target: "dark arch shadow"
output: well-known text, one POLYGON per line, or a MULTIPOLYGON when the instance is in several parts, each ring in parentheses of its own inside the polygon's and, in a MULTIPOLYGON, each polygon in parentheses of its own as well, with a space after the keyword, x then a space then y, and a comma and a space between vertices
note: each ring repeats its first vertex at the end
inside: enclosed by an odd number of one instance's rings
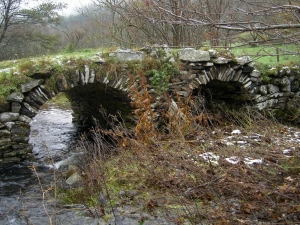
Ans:
POLYGON ((74 112, 73 117, 74 122, 76 122, 82 125, 95 125, 95 120, 99 122, 102 127, 107 128, 108 124, 102 114, 101 109, 103 107, 108 115, 112 115, 118 117, 118 119, 123 121, 126 127, 132 127, 136 125, 133 119, 132 107, 130 105, 131 100, 130 99, 127 92, 110 87, 104 84, 98 83, 91 83, 85 85, 73 87, 65 92, 68 98, 71 103, 72 108, 74 112))

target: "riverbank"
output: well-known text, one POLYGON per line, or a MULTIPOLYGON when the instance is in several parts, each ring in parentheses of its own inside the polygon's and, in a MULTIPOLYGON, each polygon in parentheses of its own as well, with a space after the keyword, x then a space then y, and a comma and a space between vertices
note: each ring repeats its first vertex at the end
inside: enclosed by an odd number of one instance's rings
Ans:
POLYGON ((64 95, 60 95, 43 105, 37 116, 33 118, 31 125, 30 143, 34 145, 33 151, 35 158, 35 162, 28 162, 0 167, 0 223, 4 225, 53 224, 67 225, 118 224, 128 225, 135 224, 139 224, 140 218, 148 218, 148 224, 169 224, 166 219, 156 217, 142 211, 136 206, 119 207, 114 209, 115 217, 109 213, 105 216, 96 216, 97 209, 90 205, 86 205, 85 202, 71 203, 67 204, 63 196, 64 190, 76 190, 82 184, 68 185, 66 181, 71 170, 77 164, 74 160, 81 151, 76 151, 75 144, 79 138, 81 130, 72 123, 72 112, 69 103, 64 95))
POLYGON ((0 194, 0 224, 12 224, 16 225, 27 224, 56 224, 49 219, 55 214, 57 214, 56 221, 69 221, 70 217, 75 219, 70 224, 86 224, 91 218, 80 219, 75 215, 75 211, 70 210, 58 209, 58 199, 54 198, 53 192, 56 180, 60 176, 59 173, 55 174, 51 171, 50 167, 54 161, 58 161, 66 158, 68 153, 72 154, 69 147, 76 141, 78 133, 77 129, 72 122, 72 111, 70 105, 64 95, 60 95, 43 105, 38 114, 31 123, 31 127, 30 142, 33 146, 34 161, 29 161, 16 164, 8 165, 0 167, 0 185, 1 189, 0 194))
MULTIPOLYGON (((280 223, 293 224, 299 223, 299 174, 300 130, 265 118, 254 110, 233 113, 226 112, 226 121, 223 117, 224 123, 207 124, 214 118, 207 118, 207 123, 193 127, 181 120, 174 120, 173 127, 168 134, 150 133, 145 130, 139 132, 139 136, 132 136, 120 127, 114 127, 110 132, 99 129, 94 129, 95 143, 88 142, 84 137, 75 148, 88 154, 80 156, 77 162, 64 160, 79 152, 61 151, 62 155, 37 157, 37 163, 17 165, 15 174, 20 175, 19 179, 11 182, 18 185, 14 188, 15 192, 1 198, 0 222, 4 224, 76 224, 115 224, 119 225, 144 224, 272 224, 280 223), (76 174, 81 178, 72 184, 65 183, 69 178, 76 174), (103 136, 113 138, 106 142, 103 136), (50 168, 60 164, 58 169, 50 168)), ((69 138, 72 131, 60 130, 70 127, 71 113, 65 109, 61 112, 55 110, 45 114, 41 110, 40 115, 48 115, 46 123, 54 122, 54 126, 41 124, 43 138, 39 138, 43 147, 45 138, 51 140, 46 146, 56 146, 53 141, 64 142, 59 138, 69 138), (67 112, 67 123, 58 121, 67 112), (57 132, 52 132, 55 127, 59 128, 57 132), (52 134, 59 135, 53 138, 52 134)), ((15 177, 10 172, 2 172, 1 183, 3 176, 15 177)), ((11 191, 12 187, 7 186, 1 189, 11 191)), ((34 129, 32 135, 40 133, 34 129)), ((202 123, 206 120, 203 114, 202 123)), ((39 147, 45 153, 45 148, 39 147)))
POLYGON ((117 147, 112 147, 111 142, 100 141, 99 137, 103 137, 103 132, 95 129, 95 136, 101 149, 91 145, 85 147, 89 157, 83 158, 77 169, 82 177, 80 184, 71 190, 66 190, 61 197, 63 202, 84 204, 92 216, 103 218, 114 218, 114 212, 123 209, 123 215, 132 215, 142 224, 153 224, 152 217, 162 218, 170 224, 296 224, 300 222, 299 176, 300 128, 287 126, 265 118, 257 112, 246 110, 232 114, 226 113, 227 119, 226 124, 217 124, 209 126, 197 126, 192 129, 186 124, 174 123, 174 130, 166 135, 146 132, 139 138, 124 135, 122 129, 112 130, 114 143, 118 143, 117 147))

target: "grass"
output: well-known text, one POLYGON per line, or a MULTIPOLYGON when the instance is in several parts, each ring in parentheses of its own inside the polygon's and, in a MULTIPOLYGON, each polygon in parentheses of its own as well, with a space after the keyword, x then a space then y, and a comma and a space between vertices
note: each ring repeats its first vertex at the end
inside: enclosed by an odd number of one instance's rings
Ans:
POLYGON ((53 55, 49 55, 31 58, 24 58, 20 59, 10 60, 1 61, 0 64, 0 71, 1 69, 10 68, 14 68, 21 64, 25 62, 32 61, 30 62, 49 61, 66 61, 71 58, 73 59, 77 59, 79 58, 83 59, 87 59, 103 51, 106 51, 106 49, 83 49, 78 51, 70 52, 62 52, 58 54, 53 55))
MULTIPOLYGON (((143 131, 135 129, 135 135, 127 131, 124 127, 112 125, 109 132, 98 127, 93 130, 94 143, 88 142, 83 138, 79 145, 86 153, 78 167, 78 172, 84 176, 80 187, 84 187, 85 192, 76 197, 83 198, 81 203, 89 207, 89 201, 104 195, 109 203, 102 205, 96 200, 97 207, 93 206, 93 215, 104 216, 103 211, 108 215, 112 215, 112 209, 125 208, 134 206, 137 211, 144 211, 152 215, 166 217, 170 224, 259 224, 264 222, 272 224, 295 224, 300 211, 299 187, 299 129, 288 127, 266 118, 258 112, 247 109, 239 111, 220 111, 222 118, 222 123, 210 126, 208 122, 199 123, 186 105, 182 104, 178 111, 185 112, 185 119, 176 114, 165 124, 167 132, 161 132, 153 129, 147 121, 152 120, 141 115, 137 127, 144 127, 143 131), (235 164, 228 159, 239 161, 235 164), (257 160, 251 164, 249 160, 257 160), (216 161, 213 156, 219 156, 216 161), (102 208, 102 214, 98 211, 102 208)), ((151 114, 146 106, 145 113, 151 118, 151 114)), ((211 114, 207 119, 212 120, 211 114)), ((137 97, 136 101, 142 100, 137 97)))
MULTIPOLYGON (((276 48, 283 49, 279 51, 283 56, 280 57, 279 63, 284 65, 288 65, 291 63, 295 63, 299 62, 299 55, 295 54, 296 55, 284 55, 284 52, 288 53, 295 51, 298 47, 295 45, 276 45, 278 46, 264 47, 260 46, 252 47, 248 46, 238 47, 232 48, 231 52, 236 56, 250 55, 254 58, 256 62, 261 63, 267 63, 271 65, 277 65, 276 56, 271 56, 276 54, 276 48)), ((58 54, 52 55, 43 56, 35 58, 30 58, 11 60, 0 61, 0 69, 11 68, 25 61, 41 61, 45 60, 48 61, 52 61, 56 59, 62 61, 66 60, 70 58, 78 58, 87 59, 99 53, 103 52, 107 52, 118 49, 116 48, 108 48, 104 49, 101 48, 97 49, 84 49, 78 50, 71 52, 62 52, 58 54)), ((177 52, 176 50, 172 50, 173 51, 177 52)))
POLYGON ((75 52, 69 53, 64 53, 57 55, 52 55, 35 58, 29 58, 14 60, 9 60, 0 62, 0 80, 0 103, 6 103, 6 97, 11 93, 15 91, 19 91, 19 85, 27 82, 30 80, 30 76, 35 72, 43 72, 52 71, 54 75, 57 73, 63 73, 70 66, 74 66, 78 65, 96 54, 100 52, 100 49, 86 49, 75 52))
POLYGON ((6 97, 11 93, 15 91, 19 91, 19 88, 18 88, 20 84, 25 83, 29 81, 29 78, 13 71, 12 71, 8 73, 4 72, 0 72, 0 103, 5 103, 6 101, 6 97))
POLYGON ((298 46, 294 45, 275 45, 273 46, 266 46, 244 47, 240 47, 234 48, 230 51, 235 55, 238 56, 247 55, 251 56, 259 67, 261 67, 264 65, 268 65, 272 67, 281 66, 290 66, 297 65, 300 60, 300 56, 297 52, 298 46), (279 60, 277 63, 276 49, 278 48, 279 50, 279 60))
MULTIPOLYGON (((0 102, 5 103, 5 99, 11 92, 19 90, 18 87, 21 83, 24 83, 29 80, 30 75, 34 72, 42 72, 47 70, 64 73, 66 66, 77 65, 101 52, 108 52, 117 48, 111 48, 109 49, 84 49, 72 52, 62 52, 56 55, 51 55, 35 58, 29 58, 13 60, 9 60, 0 62, 0 70, 11 69, 11 72, 0 71, 0 102)), ((235 56, 249 55, 253 57, 258 67, 262 71, 266 71, 270 67, 274 67, 280 65, 286 65, 290 66, 295 65, 300 61, 299 55, 288 55, 280 56, 280 60, 278 64, 275 56, 271 56, 276 54, 275 47, 286 50, 285 52, 293 51, 296 47, 295 45, 289 45, 285 46, 281 45, 282 46, 265 47, 241 47, 233 48, 232 51, 235 56), (262 55, 271 55, 269 56, 260 56, 262 55)), ((155 73, 159 75, 164 73, 155 73)), ((224 50, 218 49, 222 52, 224 50)))
POLYGON ((77 50, 73 52, 63 52, 60 54, 62 57, 73 58, 78 58, 87 59, 97 54, 98 53, 105 52, 108 50, 100 48, 98 49, 85 49, 77 50))
MULTIPOLYGON (((164 129, 156 130, 153 123, 153 115, 147 93, 136 92, 133 104, 142 104, 143 108, 138 115, 138 123, 134 131, 129 131, 115 121, 112 116, 111 131, 103 130, 100 126, 92 130, 93 142, 88 141, 88 137, 83 137, 78 144, 78 148, 85 151, 85 156, 81 158, 81 163, 77 167, 78 172, 82 177, 82 181, 72 189, 61 184, 58 194, 64 204, 84 204, 92 215, 102 217, 114 214, 112 209, 133 206, 139 211, 147 212, 152 215, 164 216, 173 224, 254 224, 258 223, 283 224, 296 224, 300 213, 299 172, 299 141, 300 131, 296 128, 291 128, 265 118, 260 113, 246 109, 242 111, 220 111, 221 117, 212 113, 198 112, 196 117, 185 103, 178 103, 178 112, 185 112, 185 117, 180 117, 181 113, 177 113, 165 120, 164 129), (257 163, 248 164, 250 159, 258 159, 257 163), (239 161, 235 164, 229 163, 228 159, 239 161), (100 196, 105 196, 106 201, 101 200, 100 196), (214 159, 213 155, 218 156, 218 160, 214 159), (282 153, 287 149, 289 153, 282 153)), ((51 57, 46 57, 36 62, 21 62, 25 70, 32 71, 32 64, 36 68, 44 68, 52 64, 51 57)), ((11 73, 7 75, 2 74, 1 84, 6 85, 10 82, 17 86, 17 82, 28 77, 11 73)), ((79 55, 75 53, 65 54, 57 60, 64 61, 79 55)), ((92 51, 82 53, 87 59, 92 51)), ((244 53, 240 52, 235 55, 244 53)))
POLYGON ((44 105, 40 108, 42 109, 46 107, 51 107, 53 104, 56 108, 57 107, 64 110, 70 110, 72 109, 71 104, 66 95, 64 92, 61 92, 56 95, 50 100, 46 103, 49 103, 44 105))

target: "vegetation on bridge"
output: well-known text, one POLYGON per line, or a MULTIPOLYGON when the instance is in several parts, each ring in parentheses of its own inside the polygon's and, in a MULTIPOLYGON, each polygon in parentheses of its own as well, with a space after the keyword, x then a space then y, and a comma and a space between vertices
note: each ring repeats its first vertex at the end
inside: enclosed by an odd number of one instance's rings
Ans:
MULTIPOLYGON (((93 65, 93 59, 97 55, 101 54, 105 59, 109 51, 117 48, 106 48, 104 49, 84 49, 79 51, 75 51, 71 53, 62 52, 61 54, 44 56, 33 58, 27 58, 16 60, 8 60, 0 62, 0 102, 4 102, 9 93, 18 90, 20 84, 30 80, 30 77, 35 73, 44 73, 51 72, 54 76, 60 73, 67 73, 70 69, 82 66, 86 64, 93 65)), ((299 55, 285 55, 281 57, 279 63, 277 61, 277 57, 274 52, 277 49, 273 47, 261 47, 257 46, 255 47, 240 47, 232 49, 232 52, 225 48, 215 48, 222 54, 233 54, 238 57, 244 55, 248 55, 252 56, 258 69, 263 72, 263 75, 267 76, 266 71, 273 67, 288 66, 296 66, 299 60, 299 55), (266 56, 260 56, 260 51, 270 55, 266 56)), ((176 67, 180 67, 180 65, 171 68, 167 64, 147 61, 145 60, 137 69, 141 69, 145 71, 150 71, 145 75, 150 74, 154 75, 155 79, 153 81, 154 85, 163 81, 165 86, 167 82, 167 78, 170 78, 176 71, 176 67)), ((118 69, 110 66, 115 67, 114 61, 109 58, 105 64, 106 68, 102 71, 110 71, 118 69)), ((295 45, 287 45, 287 48, 293 49, 295 45)), ((173 55, 176 55, 177 49, 172 49, 173 55)), ((162 92, 166 87, 160 85, 162 92)), ((132 73, 137 71, 132 66, 132 73)), ((202 48, 205 50, 208 48, 202 48)))

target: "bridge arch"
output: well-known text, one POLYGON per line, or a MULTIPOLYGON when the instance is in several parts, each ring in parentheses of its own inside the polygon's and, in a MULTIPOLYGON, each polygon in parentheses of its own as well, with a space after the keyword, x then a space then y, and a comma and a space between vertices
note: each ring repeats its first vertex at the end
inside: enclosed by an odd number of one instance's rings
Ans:
POLYGON ((245 105, 253 105, 256 93, 252 90, 256 85, 257 81, 257 77, 253 77, 253 72, 254 68, 249 69, 241 68, 243 67, 238 68, 233 64, 215 64, 214 66, 206 70, 202 70, 203 75, 201 81, 198 88, 194 89, 194 93, 198 94, 203 95, 206 101, 206 107, 210 108, 212 102, 221 104, 225 104, 229 108, 233 108, 237 109, 245 105))
MULTIPOLYGON (((20 86, 20 92, 11 93, 6 99, 10 104, 10 111, 0 112, 0 164, 12 162, 18 162, 29 157, 33 147, 28 143, 31 119, 38 113, 39 107, 59 92, 65 92, 69 98, 73 108, 75 120, 80 123, 87 123, 92 116, 99 120, 98 108, 102 103, 113 115, 116 110, 121 111, 123 119, 130 123, 134 115, 130 103, 132 99, 131 86, 136 86, 136 89, 143 90, 144 87, 138 87, 138 82, 131 82, 127 73, 128 69, 128 61, 133 60, 138 61, 143 59, 145 53, 121 50, 111 55, 120 59, 114 62, 118 69, 107 70, 101 60, 89 65, 80 66, 54 76, 51 72, 40 73, 33 73, 31 81, 20 86), (127 59, 122 56, 128 54, 127 59)), ((221 56, 214 50, 204 51, 189 48, 178 51, 178 59, 183 65, 177 73, 172 75, 166 92, 172 104, 164 104, 166 99, 159 95, 151 83, 152 77, 147 77, 150 85, 146 87, 153 96, 151 107, 159 118, 161 112, 176 108, 176 103, 178 96, 182 99, 200 94, 206 96, 205 100, 213 99, 234 107, 246 104, 259 110, 267 109, 273 112, 299 111, 300 83, 299 69, 280 68, 271 75, 267 81, 263 79, 260 72, 255 68, 251 58, 246 56, 238 58, 231 56, 221 56)), ((155 51, 150 50, 150 55, 156 58, 155 51)), ((169 63, 173 63, 175 58, 169 57, 169 63)), ((168 57, 167 48, 162 47, 168 57)), ((300 123, 299 116, 296 122, 300 123)))
POLYGON ((29 144, 30 126, 32 119, 38 112, 41 106, 59 93, 64 92, 69 100, 73 110, 73 119, 75 123, 87 125, 89 123, 98 122, 105 127, 106 121, 102 119, 102 115, 99 110, 102 106, 106 110, 107 114, 117 115, 121 115, 123 120, 128 127, 134 126, 133 113, 133 109, 130 104, 131 100, 129 96, 130 92, 128 85, 129 80, 125 73, 104 73, 101 70, 101 64, 94 64, 93 67, 87 65, 71 70, 67 73, 55 75, 48 72, 42 73, 35 73, 30 77, 34 78, 30 82, 20 85, 20 91, 11 93, 6 99, 10 104, 10 111, 0 113, 0 165, 3 164, 19 162, 24 160, 30 158, 33 147, 29 144))

